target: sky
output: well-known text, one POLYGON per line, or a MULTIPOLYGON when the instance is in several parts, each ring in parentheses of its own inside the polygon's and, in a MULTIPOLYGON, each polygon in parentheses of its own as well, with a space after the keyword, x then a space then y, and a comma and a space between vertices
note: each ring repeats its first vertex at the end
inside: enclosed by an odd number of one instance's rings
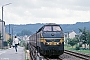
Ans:
POLYGON ((90 21, 90 0, 0 0, 0 19, 2 19, 2 6, 3 6, 3 20, 4 20, 6 24, 27 24, 42 23, 50 23, 65 24, 75 24, 77 22, 86 22, 90 21), (12 4, 4 6, 3 5, 8 4, 8 3, 12 3, 12 4))

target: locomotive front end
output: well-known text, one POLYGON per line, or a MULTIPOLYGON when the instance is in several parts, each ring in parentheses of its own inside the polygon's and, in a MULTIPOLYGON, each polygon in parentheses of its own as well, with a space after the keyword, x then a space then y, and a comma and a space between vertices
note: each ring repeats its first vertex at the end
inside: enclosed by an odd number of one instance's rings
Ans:
POLYGON ((64 35, 62 30, 60 26, 58 25, 48 25, 43 28, 43 33, 42 31, 40 40, 41 44, 41 54, 45 55, 46 56, 58 56, 62 54, 63 54, 64 50, 64 35))

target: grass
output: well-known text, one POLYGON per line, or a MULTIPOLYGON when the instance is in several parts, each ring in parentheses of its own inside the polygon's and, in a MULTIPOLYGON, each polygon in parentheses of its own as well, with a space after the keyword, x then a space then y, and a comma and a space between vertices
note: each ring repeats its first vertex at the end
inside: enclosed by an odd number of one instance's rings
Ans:
POLYGON ((77 52, 88 54, 90 54, 90 50, 77 50, 77 52))
POLYGON ((30 59, 25 59, 28 60, 30 59))
POLYGON ((64 49, 67 50, 75 50, 75 48, 73 48, 70 46, 64 46, 64 49))
POLYGON ((73 51, 82 53, 86 54, 90 54, 90 50, 81 50, 83 49, 79 50, 75 50, 75 45, 73 48, 70 46, 66 46, 65 44, 64 49, 68 50, 72 50, 73 51))

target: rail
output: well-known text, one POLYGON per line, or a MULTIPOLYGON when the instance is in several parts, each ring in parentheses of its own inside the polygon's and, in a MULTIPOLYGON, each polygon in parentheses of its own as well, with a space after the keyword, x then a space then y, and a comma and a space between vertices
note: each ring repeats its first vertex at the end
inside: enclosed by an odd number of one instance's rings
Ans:
POLYGON ((80 53, 68 50, 64 50, 64 53, 71 55, 72 55, 81 59, 90 60, 90 56, 85 54, 80 53))

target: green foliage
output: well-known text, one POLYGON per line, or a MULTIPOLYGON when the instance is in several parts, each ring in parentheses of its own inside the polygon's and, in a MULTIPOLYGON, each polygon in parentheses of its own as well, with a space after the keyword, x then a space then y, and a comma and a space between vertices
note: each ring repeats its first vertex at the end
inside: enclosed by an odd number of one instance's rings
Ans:
POLYGON ((87 44, 90 44, 90 31, 88 31, 87 38, 87 44))
POLYGON ((64 49, 69 50, 71 50, 77 52, 86 54, 90 54, 90 50, 74 50, 77 48, 71 48, 69 45, 68 47, 64 45, 64 49))
MULTIPOLYGON (((42 26, 46 23, 37 23, 35 24, 22 24, 18 25, 14 24, 10 24, 11 28, 15 28, 14 29, 13 33, 14 35, 20 32, 25 29, 28 30, 29 30, 34 33, 35 32, 42 26)), ((88 29, 90 29, 90 22, 78 22, 75 24, 60 24, 60 25, 62 28, 64 32, 68 32, 74 30, 77 34, 79 32, 78 29, 79 28, 83 29, 81 28, 86 27, 88 29)), ((9 29, 7 28, 6 28, 6 29, 7 34, 9 29)), ((6 25, 6 27, 9 27, 9 25, 6 25)))
POLYGON ((80 35, 76 35, 75 37, 78 43, 80 41, 79 36, 80 35))
POLYGON ((80 50, 80 46, 77 45, 75 49, 76 50, 80 50))
POLYGON ((84 44, 87 42, 87 31, 85 27, 83 28, 85 29, 80 29, 78 30, 82 33, 80 37, 81 42, 84 44))
POLYGON ((25 48, 26 50, 27 48, 27 44, 24 42, 23 44, 25 48))
MULTIPOLYGON (((90 31, 88 29, 87 31, 85 27, 84 29, 80 29, 78 30, 82 33, 80 37, 81 42, 84 44, 89 44, 89 50, 90 48, 90 31)), ((86 49, 86 45, 85 46, 86 49)))
POLYGON ((89 44, 89 51, 90 49, 90 31, 88 31, 87 38, 87 44, 89 44))
POLYGON ((20 45, 21 46, 25 47, 26 50, 28 48, 27 45, 24 40, 21 40, 20 45))
POLYGON ((70 39, 69 37, 68 44, 69 44, 73 47, 77 42, 76 38, 70 39))
POLYGON ((29 30, 23 30, 19 33, 17 33, 17 36, 22 36, 27 35, 31 35, 33 33, 29 30))
POLYGON ((28 60, 30 59, 25 59, 28 60))
POLYGON ((82 47, 82 44, 79 44, 79 47, 82 47))
POLYGON ((11 45, 12 43, 12 39, 10 37, 8 41, 7 39, 8 44, 11 45))

